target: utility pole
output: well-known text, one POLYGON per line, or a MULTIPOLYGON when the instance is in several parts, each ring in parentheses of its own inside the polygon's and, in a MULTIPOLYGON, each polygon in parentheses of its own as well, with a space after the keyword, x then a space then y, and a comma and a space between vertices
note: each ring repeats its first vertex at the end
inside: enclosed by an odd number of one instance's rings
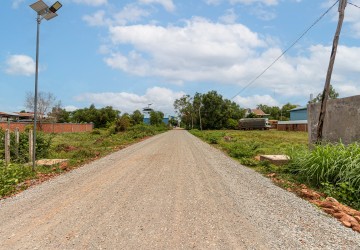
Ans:
POLYGON ((322 96, 321 109, 320 108, 319 120, 317 130, 317 143, 321 143, 323 136, 323 125, 326 112, 328 96, 329 96, 330 83, 334 64, 337 50, 338 43, 342 26, 344 18, 344 14, 347 3, 347 0, 339 0, 339 6, 338 10, 339 14, 339 18, 336 32, 333 41, 333 45, 328 68, 325 84, 322 96))

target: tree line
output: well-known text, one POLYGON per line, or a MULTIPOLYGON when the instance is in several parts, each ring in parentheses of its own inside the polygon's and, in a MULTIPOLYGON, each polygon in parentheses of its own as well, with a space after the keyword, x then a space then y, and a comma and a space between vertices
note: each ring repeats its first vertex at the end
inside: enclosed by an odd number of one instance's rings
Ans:
MULTIPOLYGON (((92 104, 88 107, 83 108, 72 111, 68 111, 62 107, 61 102, 56 100, 55 96, 51 93, 39 92, 38 96, 37 109, 38 117, 40 121, 44 121, 62 123, 93 123, 95 128, 108 128, 111 126, 115 125, 116 130, 120 131, 124 131, 129 127, 144 123, 144 116, 140 110, 135 110, 132 114, 127 113, 121 114, 121 111, 115 109, 111 106, 107 106, 102 108, 96 108, 94 104, 92 104)), ((150 125, 163 125, 164 113, 153 110, 149 112, 150 119, 149 120, 150 125)), ((34 110, 34 99, 33 95, 30 91, 26 96, 25 105, 28 110, 34 110)), ((25 112, 24 110, 20 112, 25 112)))
MULTIPOLYGON (((204 94, 197 93, 193 96, 189 95, 184 95, 180 98, 175 100, 174 104, 174 108, 183 126, 187 129, 237 129, 239 119, 247 117, 256 117, 256 114, 247 112, 247 108, 242 108, 234 102, 223 97, 215 91, 210 91, 204 94)), ((258 104, 256 108, 261 110, 268 115, 267 118, 274 120, 290 120, 290 110, 299 107, 298 105, 287 103, 281 107, 277 106, 271 106, 263 104, 258 104)), ((331 85, 330 90, 329 99, 336 99, 339 95, 331 85)), ((313 99, 309 103, 319 102, 321 100, 322 94, 320 93, 313 99)))

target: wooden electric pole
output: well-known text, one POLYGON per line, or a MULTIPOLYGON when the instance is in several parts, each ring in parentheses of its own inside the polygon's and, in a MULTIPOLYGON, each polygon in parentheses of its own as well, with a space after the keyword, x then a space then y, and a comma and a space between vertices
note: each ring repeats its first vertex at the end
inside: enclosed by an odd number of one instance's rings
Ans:
POLYGON ((321 107, 319 116, 319 120, 317 130, 317 143, 321 143, 323 136, 323 125, 326 112, 328 96, 329 96, 330 83, 334 64, 337 50, 338 43, 342 26, 344 18, 344 14, 347 3, 347 0, 339 0, 339 7, 338 11, 339 13, 339 17, 337 29, 334 37, 332 50, 326 78, 324 89, 322 96, 321 107))

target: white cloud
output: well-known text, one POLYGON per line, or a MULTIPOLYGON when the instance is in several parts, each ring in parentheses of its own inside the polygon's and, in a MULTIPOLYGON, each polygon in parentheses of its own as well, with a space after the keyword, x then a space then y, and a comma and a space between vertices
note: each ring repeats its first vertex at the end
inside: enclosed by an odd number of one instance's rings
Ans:
POLYGON ((84 4, 92 6, 98 6, 102 5, 107 4, 107 0, 72 0, 76 3, 80 4, 84 4))
POLYGON ((131 93, 126 92, 112 93, 114 92, 100 93, 86 93, 76 97, 76 101, 85 101, 97 105, 106 106, 110 105, 124 113, 125 112, 132 112, 137 109, 141 110, 149 104, 152 103, 152 108, 156 110, 164 112, 166 114, 174 114, 173 105, 174 101, 179 98, 185 94, 184 92, 175 92, 169 89, 165 88, 158 87, 148 88, 144 95, 139 95, 131 93))
POLYGON ((172 0, 139 0, 140 3, 147 4, 159 4, 163 6, 167 11, 171 12, 175 10, 175 5, 172 0))
POLYGON ((105 11, 101 10, 100 10, 91 15, 86 15, 82 18, 88 25, 93 26, 104 26, 109 24, 109 20, 106 20, 105 17, 105 11))
POLYGON ((259 3, 267 5, 277 5, 279 2, 279 0, 230 0, 230 3, 235 4, 239 3, 248 5, 256 3, 259 3))
POLYGON ((30 57, 26 55, 12 55, 7 58, 6 63, 6 67, 5 71, 7 74, 16 75, 22 75, 29 76, 34 74, 35 72, 35 61, 30 57))
MULTIPOLYGON (((172 83, 197 82, 211 82, 217 84, 233 84, 240 90, 256 77, 265 69, 283 52, 273 40, 263 39, 257 34, 241 24, 228 24, 216 23, 200 18, 194 18, 185 22, 184 26, 135 25, 110 27, 110 37, 114 51, 105 56, 105 63, 111 67, 131 74, 145 77, 153 76, 172 83), (128 52, 122 52, 118 49, 125 44, 133 48, 128 52)), ((254 82, 246 91, 253 90, 262 95, 275 90, 279 96, 303 96, 306 100, 311 93, 320 93, 324 83, 331 50, 330 46, 317 45, 306 48, 301 56, 284 56, 278 61, 261 77, 254 82)), ((355 63, 360 57, 360 47, 353 47, 339 46, 332 81, 333 85, 340 84, 351 85, 357 81, 360 70, 360 64, 355 63)))
POLYGON ((74 111, 80 108, 77 107, 72 105, 68 105, 70 106, 66 106, 63 108, 67 111, 72 112, 70 111, 74 111))
POLYGON ((12 8, 16 9, 26 0, 12 0, 12 8))
MULTIPOLYGON (((280 0, 228 0, 229 2, 230 3, 234 5, 237 4, 243 4, 247 5, 256 4, 263 4, 269 6, 276 5, 278 4, 280 0)), ((210 5, 218 5, 225 0, 204 0, 205 2, 206 3, 210 5)), ((297 0, 297 2, 301 1, 302 0, 297 0)))
POLYGON ((220 21, 226 24, 233 24, 237 21, 236 20, 238 17, 234 10, 235 9, 228 9, 224 15, 219 18, 220 21))
POLYGON ((129 5, 124 6, 122 10, 114 14, 110 17, 106 18, 106 16, 110 16, 104 10, 100 10, 91 15, 87 15, 83 16, 83 20, 91 26, 106 26, 121 25, 125 25, 129 23, 134 23, 139 21, 144 17, 151 15, 148 11, 138 7, 138 6, 131 4, 129 5))
POLYGON ((255 95, 253 96, 244 97, 240 96, 235 97, 233 101, 240 105, 240 107, 245 108, 256 108, 257 105, 262 104, 270 106, 281 106, 274 98, 269 95, 255 95))

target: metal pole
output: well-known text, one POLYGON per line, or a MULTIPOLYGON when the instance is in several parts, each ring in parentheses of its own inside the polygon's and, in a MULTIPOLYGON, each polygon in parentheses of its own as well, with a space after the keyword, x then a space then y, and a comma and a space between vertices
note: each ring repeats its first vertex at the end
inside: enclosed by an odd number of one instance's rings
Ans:
POLYGON ((32 166, 32 170, 35 171, 36 165, 36 141, 37 113, 37 109, 38 89, 38 71, 39 51, 39 32, 41 20, 41 17, 38 13, 37 18, 37 28, 36 47, 36 60, 35 79, 35 85, 34 104, 34 120, 33 139, 33 156, 32 161, 33 159, 32 166))
POLYGON ((319 120, 317 130, 317 143, 321 143, 323 136, 323 128, 324 120, 326 112, 328 96, 329 96, 330 83, 334 64, 337 50, 338 43, 342 26, 344 18, 344 14, 347 2, 347 0, 340 0, 339 3, 339 18, 336 32, 333 41, 332 51, 331 53, 330 60, 327 73, 324 89, 322 96, 321 107, 319 116, 319 120))

